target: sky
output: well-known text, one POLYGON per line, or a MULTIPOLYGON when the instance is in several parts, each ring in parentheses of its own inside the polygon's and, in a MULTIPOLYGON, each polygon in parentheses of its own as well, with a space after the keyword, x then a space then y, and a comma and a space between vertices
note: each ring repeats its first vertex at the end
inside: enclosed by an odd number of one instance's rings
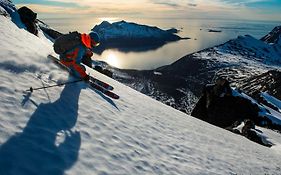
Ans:
POLYGON ((85 15, 89 16, 109 18, 120 17, 153 18, 204 18, 227 19, 237 19, 262 20, 281 21, 281 0, 133 0, 135 1, 127 0, 50 0, 12 0, 18 7, 26 5, 36 11, 40 17, 66 17, 81 16, 85 15))

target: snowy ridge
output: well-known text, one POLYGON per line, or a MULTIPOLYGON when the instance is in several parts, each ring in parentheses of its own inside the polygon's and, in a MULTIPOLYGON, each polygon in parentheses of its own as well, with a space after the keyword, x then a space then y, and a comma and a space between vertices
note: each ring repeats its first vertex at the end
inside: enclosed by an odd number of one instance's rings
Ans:
POLYGON ((247 36, 240 36, 236 39, 230 41, 219 47, 217 48, 221 51, 226 53, 230 53, 234 55, 240 55, 245 57, 249 59, 257 59, 257 61, 261 61, 267 64, 281 64, 281 45, 277 44, 275 44, 271 45, 260 40, 258 40, 253 37, 249 35, 245 35, 247 36))
POLYGON ((268 34, 261 38, 261 40, 267 43, 274 44, 279 44, 280 46, 281 42, 281 26, 278 26, 276 27, 268 34))
POLYGON ((265 130, 275 145, 271 149, 261 146, 241 137, 196 119, 152 99, 133 90, 122 84, 92 70, 87 70, 93 75, 100 79, 113 85, 116 93, 120 95, 120 100, 111 100, 99 93, 91 90, 83 83, 61 87, 57 87, 35 92, 31 94, 22 93, 21 90, 27 89, 31 86, 35 87, 52 84, 57 81, 62 81, 68 75, 46 59, 48 54, 54 54, 52 50, 52 43, 42 35, 38 38, 13 24, 8 18, 0 16, 0 40, 1 56, 0 69, 1 74, 0 111, 1 115, 0 122, 0 175, 37 174, 47 175, 78 174, 88 175, 97 174, 276 174, 280 173, 281 140, 279 135, 269 130, 265 130))

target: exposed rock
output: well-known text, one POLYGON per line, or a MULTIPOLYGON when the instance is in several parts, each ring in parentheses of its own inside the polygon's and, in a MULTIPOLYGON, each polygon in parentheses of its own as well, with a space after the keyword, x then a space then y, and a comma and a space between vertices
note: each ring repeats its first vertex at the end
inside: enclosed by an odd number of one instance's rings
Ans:
POLYGON ((257 123, 261 124, 263 120, 257 115, 260 110, 256 105, 252 104, 250 100, 236 96, 232 96, 230 88, 228 83, 221 84, 217 81, 216 85, 208 85, 205 87, 199 100, 192 112, 191 115, 195 117, 217 126, 224 128, 231 126, 235 121, 239 120, 243 120, 249 118, 257 123))
POLYGON ((271 70, 267 72, 248 78, 244 80, 239 83, 238 88, 244 91, 251 96, 258 100, 260 97, 260 92, 264 92, 266 91, 270 94, 274 96, 279 99, 281 99, 281 71, 277 70, 271 70))
POLYGON ((36 23, 37 13, 33 12, 32 10, 25 6, 22 7, 18 9, 18 13, 20 16, 20 18, 22 22, 26 27, 27 30, 31 33, 35 35, 39 34, 38 33, 38 31, 36 23))

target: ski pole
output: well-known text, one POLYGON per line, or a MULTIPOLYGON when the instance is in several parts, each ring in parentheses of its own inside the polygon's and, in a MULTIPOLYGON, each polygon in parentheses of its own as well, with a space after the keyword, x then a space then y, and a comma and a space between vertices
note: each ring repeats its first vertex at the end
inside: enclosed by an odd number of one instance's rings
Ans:
POLYGON ((45 89, 53 87, 60 86, 68 84, 71 84, 83 81, 83 79, 78 79, 80 80, 76 80, 74 81, 61 83, 49 86, 45 86, 36 88, 31 87, 25 91, 29 92, 33 92, 35 90, 45 89))

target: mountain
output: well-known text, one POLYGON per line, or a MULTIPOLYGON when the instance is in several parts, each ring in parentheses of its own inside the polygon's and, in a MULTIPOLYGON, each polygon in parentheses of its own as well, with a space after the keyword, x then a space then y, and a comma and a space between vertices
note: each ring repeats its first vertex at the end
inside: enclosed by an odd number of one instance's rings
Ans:
POLYGON ((268 34, 261 38, 261 40, 267 43, 276 44, 280 44, 281 46, 281 26, 278 26, 276 27, 268 34))
POLYGON ((260 91, 266 91, 277 98, 281 97, 280 81, 281 69, 281 45, 277 43, 270 44, 254 38, 249 35, 244 36, 240 36, 223 44, 213 47, 191 54, 185 56, 172 64, 148 71, 122 70, 116 70, 116 79, 126 84, 135 89, 177 109, 190 114, 199 98, 201 94, 203 87, 207 84, 213 83, 217 77, 225 77, 231 82, 231 86, 242 90, 258 100, 260 91), (273 76, 268 77, 269 74, 273 76))
POLYGON ((183 39, 190 39, 188 38, 182 38, 174 34, 179 31, 176 29, 163 30, 157 27, 150 26, 137 24, 132 22, 127 22, 122 20, 122 21, 111 23, 104 21, 100 24, 95 26, 92 30, 98 33, 101 39, 101 46, 98 48, 101 50, 108 48, 117 48, 122 51, 128 51, 135 50, 133 51, 141 50, 139 51, 154 49, 160 47, 169 42, 177 41, 183 39))
MULTIPOLYGON (((0 55, 1 59, 0 64, 1 80, 0 105, 0 175, 51 174, 57 175, 68 174, 157 174, 278 174, 280 170, 281 139, 279 134, 267 129, 261 128, 268 140, 275 144, 270 148, 261 146, 239 136, 201 121, 167 106, 91 69, 86 70, 96 77, 114 86, 115 90, 120 96, 120 100, 110 100, 97 91, 90 90, 85 83, 81 83, 51 88, 31 93, 23 92, 31 86, 35 87, 51 85, 63 81, 67 81, 68 73, 63 71, 46 58, 48 54, 53 54, 52 42, 46 38, 42 30, 38 29, 38 37, 30 33, 11 22, 11 18, 0 15, 0 55)), ((0 0, 1 7, 4 0, 0 0)), ((74 78, 69 76, 69 80, 74 78)))

